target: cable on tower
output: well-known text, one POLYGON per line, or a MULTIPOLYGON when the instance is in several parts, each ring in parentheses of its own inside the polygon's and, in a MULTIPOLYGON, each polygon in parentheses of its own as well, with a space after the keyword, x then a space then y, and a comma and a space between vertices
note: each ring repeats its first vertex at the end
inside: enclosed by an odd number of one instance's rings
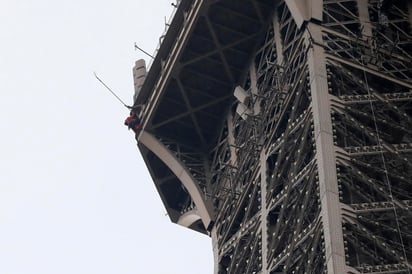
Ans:
POLYGON ((99 78, 95 72, 93 72, 95 77, 109 92, 120 102, 127 108, 130 110, 134 108, 128 105, 113 91, 99 78))

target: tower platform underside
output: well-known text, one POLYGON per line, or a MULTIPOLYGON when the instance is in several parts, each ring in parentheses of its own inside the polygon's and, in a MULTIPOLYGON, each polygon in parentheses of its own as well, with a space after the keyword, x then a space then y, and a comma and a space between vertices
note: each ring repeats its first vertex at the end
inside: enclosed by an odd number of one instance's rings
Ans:
POLYGON ((212 236, 216 273, 412 273, 412 1, 352 0, 222 0, 218 1, 182 0, 140 90, 136 95, 135 105, 144 105, 140 114, 144 127, 137 137, 140 150, 172 222, 212 236))

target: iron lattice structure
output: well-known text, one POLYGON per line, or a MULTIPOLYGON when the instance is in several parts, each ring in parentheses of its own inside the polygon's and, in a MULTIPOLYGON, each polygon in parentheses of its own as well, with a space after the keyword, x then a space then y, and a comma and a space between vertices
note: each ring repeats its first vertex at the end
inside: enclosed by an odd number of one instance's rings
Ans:
POLYGON ((218 1, 181 1, 176 15, 136 100, 136 104, 145 104, 142 113, 145 128, 138 136, 139 146, 172 221, 212 236, 215 258, 215 273, 412 273, 412 267, 412 24, 412 1, 345 0, 277 1, 222 0, 218 1))

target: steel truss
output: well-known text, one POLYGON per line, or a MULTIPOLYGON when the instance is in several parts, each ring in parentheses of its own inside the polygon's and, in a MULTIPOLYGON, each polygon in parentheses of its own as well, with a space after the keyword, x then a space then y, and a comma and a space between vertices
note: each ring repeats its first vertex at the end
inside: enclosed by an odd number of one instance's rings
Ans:
POLYGON ((219 141, 208 156, 206 168, 198 171, 210 174, 204 180, 207 196, 213 200, 216 213, 214 232, 218 273, 412 273, 412 50, 410 6, 406 0, 395 1, 325 0, 323 4, 323 22, 311 21, 298 28, 286 2, 280 0, 261 45, 256 51, 249 73, 242 87, 248 94, 246 118, 235 111, 238 102, 234 102, 220 133, 219 141))

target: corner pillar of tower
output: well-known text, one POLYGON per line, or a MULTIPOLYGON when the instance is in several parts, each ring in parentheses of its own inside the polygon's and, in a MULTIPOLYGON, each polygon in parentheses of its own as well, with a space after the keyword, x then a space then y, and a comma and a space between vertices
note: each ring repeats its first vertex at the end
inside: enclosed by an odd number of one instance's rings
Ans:
POLYGON ((321 204, 321 215, 323 227, 327 273, 332 274, 346 273, 345 257, 343 236, 341 214, 341 207, 339 197, 336 166, 336 159, 332 125, 330 99, 329 99, 327 75, 326 64, 326 60, 323 47, 322 34, 320 25, 311 22, 307 25, 306 34, 306 38, 309 48, 307 59, 309 71, 311 96, 312 98, 312 110, 314 126, 314 133, 316 148, 316 160, 318 169, 320 198, 321 204))
POLYGON ((372 33, 372 25, 369 14, 368 7, 368 1, 361 0, 357 0, 357 2, 358 10, 362 33, 363 38, 366 40, 370 40, 373 34, 372 33))
POLYGON ((214 261, 214 274, 218 274, 219 272, 219 251, 218 238, 216 226, 214 226, 211 231, 212 246, 214 261))
POLYGON ((312 18, 318 21, 322 21, 323 4, 323 0, 285 0, 286 5, 287 5, 298 28, 302 26, 305 21, 310 21, 312 18))

